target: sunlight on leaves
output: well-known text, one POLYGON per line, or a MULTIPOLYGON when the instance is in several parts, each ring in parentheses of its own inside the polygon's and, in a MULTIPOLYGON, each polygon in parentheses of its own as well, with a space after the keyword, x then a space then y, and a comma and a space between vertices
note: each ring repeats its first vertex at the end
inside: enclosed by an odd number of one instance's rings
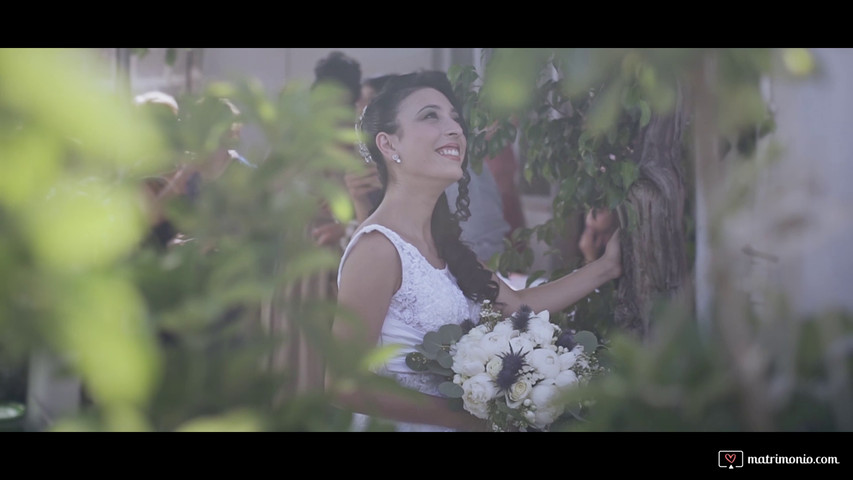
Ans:
POLYGON ((816 63, 813 56, 808 49, 802 48, 788 48, 783 51, 782 57, 785 66, 790 73, 799 76, 807 76, 813 73, 816 67, 816 63))
POLYGON ((118 275, 91 273, 67 286, 57 306, 57 336, 72 363, 84 379, 93 397, 106 404, 144 405, 158 376, 159 366, 153 336, 144 321, 142 300, 132 285, 118 275))
POLYGON ((618 118, 621 102, 621 83, 618 81, 607 87, 603 94, 597 99, 593 106, 589 115, 589 122, 588 127, 591 134, 596 135, 603 134, 614 125, 618 118))
POLYGON ((392 344, 390 345, 385 345, 372 349, 366 354, 362 360, 361 367, 368 371, 372 371, 386 363, 394 357, 401 350, 401 345, 392 344))
POLYGON ((7 142, 0 142, 0 156, 3 160, 3 173, 0 177, 0 201, 13 209, 20 207, 38 197, 46 197, 50 187, 59 174, 59 166, 57 160, 60 153, 59 147, 55 141, 43 132, 33 129, 24 129, 11 138, 7 142))
POLYGON ((1 49, 0 54, 0 75, 4 80, 0 85, 0 99, 17 109, 27 112, 32 118, 54 131, 56 135, 72 139, 84 146, 93 156, 129 165, 137 161, 144 152, 153 152, 163 147, 159 136, 150 124, 133 120, 134 116, 130 114, 133 106, 129 98, 123 101, 104 88, 95 78, 109 78, 109 73, 84 51, 76 49, 1 49))
POLYGON ((176 432, 257 432, 263 430, 263 423, 260 417, 255 413, 249 410, 241 409, 236 409, 221 415, 200 417, 189 421, 176 428, 176 432))
POLYGON ((138 198, 129 192, 119 189, 112 189, 105 185, 71 183, 60 187, 62 191, 33 211, 27 220, 33 243, 33 247, 39 261, 46 267, 64 270, 76 270, 107 264, 134 248, 143 233, 143 218, 138 198))

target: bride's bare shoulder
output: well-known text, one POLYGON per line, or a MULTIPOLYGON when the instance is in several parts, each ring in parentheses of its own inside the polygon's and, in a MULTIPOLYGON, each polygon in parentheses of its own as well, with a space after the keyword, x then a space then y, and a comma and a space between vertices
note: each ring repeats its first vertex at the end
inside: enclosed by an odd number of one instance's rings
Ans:
POLYGON ((341 273, 340 280, 341 292, 351 290, 353 295, 370 295, 387 290, 389 295, 400 288, 402 276, 402 264, 393 242, 380 231, 365 231, 351 248, 341 266, 341 273))
POLYGON ((386 267, 399 267, 400 263, 399 257, 396 253, 396 248, 390 238, 380 230, 369 229, 359 235, 358 239, 350 248, 344 261, 344 265, 357 263, 368 267, 372 266, 378 269, 386 267))

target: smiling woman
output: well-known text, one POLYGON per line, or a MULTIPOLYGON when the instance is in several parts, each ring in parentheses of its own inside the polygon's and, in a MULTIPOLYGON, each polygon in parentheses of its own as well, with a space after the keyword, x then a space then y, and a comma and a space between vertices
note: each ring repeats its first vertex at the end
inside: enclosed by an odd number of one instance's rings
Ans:
POLYGON ((422 340, 425 333, 448 323, 459 324, 479 316, 481 302, 488 300, 508 314, 526 303, 537 311, 564 309, 605 282, 620 275, 618 234, 608 242, 605 255, 572 275, 543 286, 515 291, 479 262, 474 252, 460 240, 460 223, 469 217, 467 140, 468 128, 447 76, 442 72, 429 71, 402 75, 391 80, 365 110, 360 125, 364 143, 359 149, 368 161, 375 162, 385 191, 384 199, 353 236, 342 257, 338 277, 338 300, 342 313, 332 326, 335 340, 368 349, 377 346, 402 347, 373 371, 394 380, 401 386, 420 392, 416 395, 366 388, 352 389, 347 377, 346 365, 340 360, 330 362, 326 385, 341 407, 391 420, 397 430, 486 430, 487 423, 465 412, 454 410, 437 389, 442 377, 408 369, 404 359, 422 340), (444 190, 457 182, 459 193, 452 214, 444 190))

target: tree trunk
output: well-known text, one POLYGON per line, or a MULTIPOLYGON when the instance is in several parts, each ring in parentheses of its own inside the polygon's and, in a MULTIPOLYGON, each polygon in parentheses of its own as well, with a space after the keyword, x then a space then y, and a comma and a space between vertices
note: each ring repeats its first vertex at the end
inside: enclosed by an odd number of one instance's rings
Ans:
POLYGON ((684 157, 681 140, 687 123, 682 92, 679 91, 679 99, 673 112, 665 116, 654 115, 638 137, 635 158, 640 170, 639 177, 630 190, 625 206, 620 207, 618 211, 622 226, 621 239, 623 274, 617 283, 614 322, 619 330, 644 340, 652 328, 650 315, 653 304, 658 300, 671 298, 682 290, 688 278, 688 269, 684 215, 686 199, 684 157), (636 230, 627 231, 628 208, 633 208, 638 218, 636 230))

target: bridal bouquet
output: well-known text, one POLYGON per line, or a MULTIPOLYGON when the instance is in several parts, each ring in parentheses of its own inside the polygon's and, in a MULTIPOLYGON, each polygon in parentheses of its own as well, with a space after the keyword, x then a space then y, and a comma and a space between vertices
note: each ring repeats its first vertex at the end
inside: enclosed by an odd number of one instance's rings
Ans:
POLYGON ((444 376, 447 380, 439 386, 439 392, 448 397, 461 399, 464 410, 482 419, 489 420, 495 431, 547 431, 553 422, 568 410, 562 395, 574 385, 588 381, 593 376, 604 371, 596 357, 597 340, 591 332, 579 332, 572 334, 551 322, 548 310, 536 313, 525 305, 506 319, 487 300, 482 306, 478 324, 444 325, 439 330, 425 335, 423 343, 415 347, 417 351, 409 354, 406 360, 412 370, 429 371, 444 376))

